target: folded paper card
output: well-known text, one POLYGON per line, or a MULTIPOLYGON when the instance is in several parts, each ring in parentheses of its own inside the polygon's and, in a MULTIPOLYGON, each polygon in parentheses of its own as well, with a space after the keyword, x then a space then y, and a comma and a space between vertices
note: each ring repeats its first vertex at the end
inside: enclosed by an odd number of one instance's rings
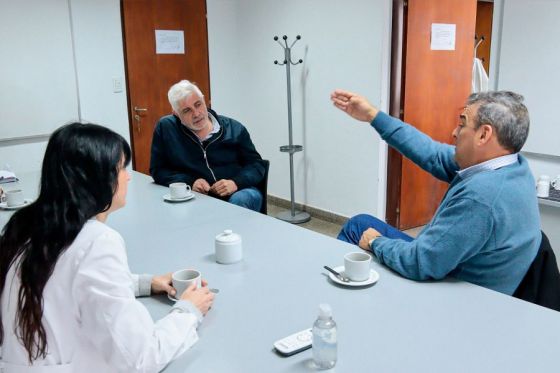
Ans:
POLYGON ((14 173, 9 171, 1 170, 0 171, 0 183, 5 183, 14 182, 18 180, 14 173))

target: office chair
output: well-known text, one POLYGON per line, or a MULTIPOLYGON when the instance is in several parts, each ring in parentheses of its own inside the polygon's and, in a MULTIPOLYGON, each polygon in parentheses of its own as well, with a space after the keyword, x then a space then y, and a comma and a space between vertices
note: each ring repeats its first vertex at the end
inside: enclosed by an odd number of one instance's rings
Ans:
POLYGON ((262 161, 265 168, 265 173, 263 178, 260 183, 256 186, 259 191, 261 192, 263 199, 262 205, 260 211, 263 214, 267 215, 267 190, 268 178, 270 161, 263 159, 262 161))
POLYGON ((560 276, 555 255, 548 239, 544 232, 542 232, 542 240, 537 254, 535 258, 521 282, 513 295, 514 297, 558 311, 560 311, 560 276))

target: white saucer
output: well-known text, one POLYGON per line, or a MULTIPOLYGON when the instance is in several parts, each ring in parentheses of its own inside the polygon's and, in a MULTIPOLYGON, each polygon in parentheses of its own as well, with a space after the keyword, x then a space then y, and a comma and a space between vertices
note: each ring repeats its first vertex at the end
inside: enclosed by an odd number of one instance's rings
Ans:
POLYGON ((190 194, 183 198, 171 198, 170 194, 165 194, 163 197, 164 201, 171 202, 182 202, 187 201, 194 198, 195 197, 194 193, 190 193, 190 194))
MULTIPOLYGON (((370 271, 370 275, 368 279, 363 281, 357 281, 343 282, 337 277, 333 274, 329 272, 328 274, 330 279, 334 282, 343 286, 356 287, 364 286, 373 284, 377 282, 379 278, 379 274, 375 270, 371 269, 370 271)), ((332 268, 339 273, 344 276, 344 265, 332 268)))
POLYGON ((31 199, 24 199, 24 203, 19 205, 13 206, 9 206, 8 207, 7 202, 0 203, 0 208, 6 210, 16 210, 29 204, 34 201, 31 199))

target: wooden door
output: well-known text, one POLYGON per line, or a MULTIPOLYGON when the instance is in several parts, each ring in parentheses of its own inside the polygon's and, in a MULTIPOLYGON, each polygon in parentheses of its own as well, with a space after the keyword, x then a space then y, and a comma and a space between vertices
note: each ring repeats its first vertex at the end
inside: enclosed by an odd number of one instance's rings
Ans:
POLYGON ((206 0, 122 0, 122 11, 127 77, 131 140, 133 149, 133 169, 149 175, 150 150, 153 132, 156 122, 162 116, 172 112, 167 99, 167 92, 171 85, 183 79, 187 79, 196 83, 202 91, 209 106, 210 97, 207 25, 206 18, 206 0), (156 54, 156 30, 184 31, 185 54, 156 54))
MULTIPOLYGON (((439 142, 452 143, 452 132, 458 122, 458 116, 470 92, 476 17, 476 0, 408 0, 407 5, 402 3, 405 10, 404 45, 402 52, 403 65, 402 74, 402 103, 400 112, 403 119, 439 142), (431 29, 432 23, 456 24, 455 50, 431 50, 431 29)), ((395 189, 399 191, 396 198, 387 200, 387 212, 388 222, 403 230, 426 224, 433 216, 448 185, 439 181, 397 153, 391 152, 389 156, 388 197, 395 189)))

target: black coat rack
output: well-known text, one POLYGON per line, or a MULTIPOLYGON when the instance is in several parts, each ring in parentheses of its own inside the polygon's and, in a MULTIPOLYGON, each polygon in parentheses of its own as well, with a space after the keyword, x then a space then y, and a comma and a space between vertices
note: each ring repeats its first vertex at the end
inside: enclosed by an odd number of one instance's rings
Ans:
POLYGON ((280 151, 283 152, 289 153, 290 171, 290 181, 291 203, 291 207, 290 211, 285 211, 278 214, 277 218, 291 223, 298 224, 306 222, 310 220, 310 216, 307 212, 296 210, 295 206, 294 183, 293 158, 294 153, 303 151, 303 145, 293 145, 292 128, 291 88, 290 66, 299 64, 303 62, 302 58, 297 62, 293 62, 291 58, 291 49, 297 41, 301 39, 301 35, 297 35, 296 38, 290 46, 288 46, 288 38, 285 34, 282 38, 284 43, 280 42, 278 36, 274 36, 274 40, 284 49, 284 59, 282 63, 280 63, 275 59, 274 64, 282 66, 282 65, 286 65, 287 85, 288 119, 289 133, 289 145, 280 146, 280 151))

